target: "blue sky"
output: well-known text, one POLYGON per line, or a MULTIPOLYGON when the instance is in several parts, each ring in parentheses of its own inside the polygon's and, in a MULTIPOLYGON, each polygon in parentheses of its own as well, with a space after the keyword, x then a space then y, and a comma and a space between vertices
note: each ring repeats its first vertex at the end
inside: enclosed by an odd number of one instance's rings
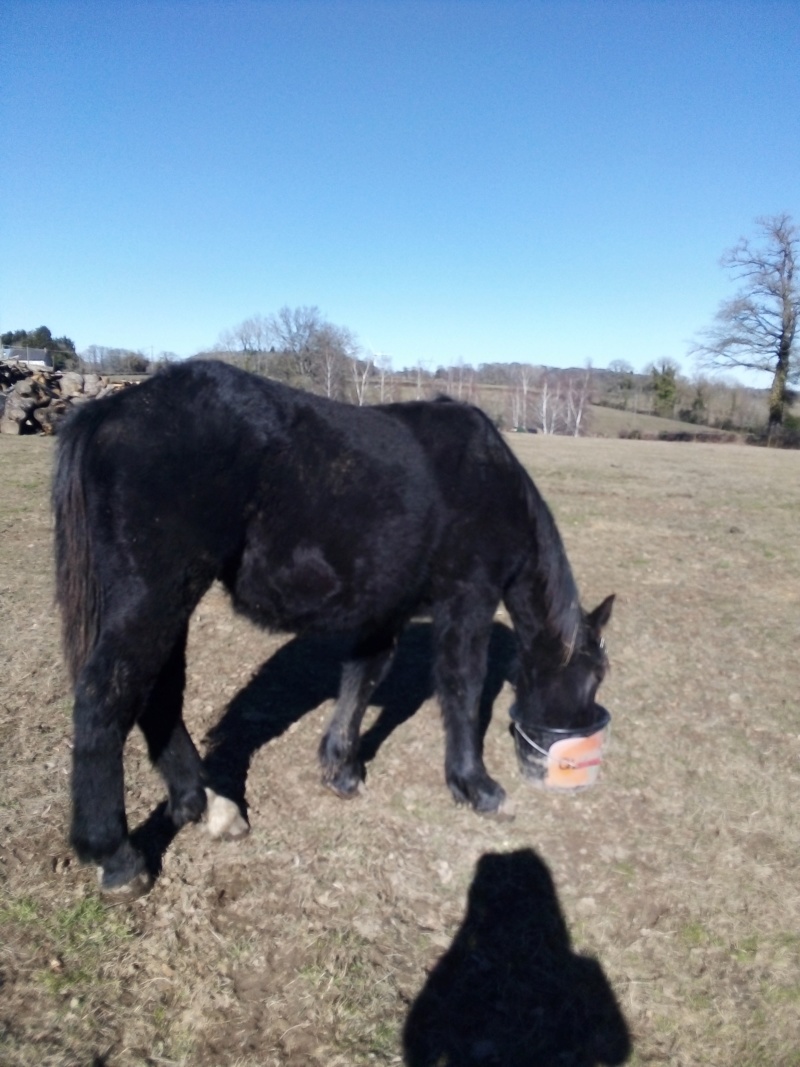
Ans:
POLYGON ((116 0, 112 2, 5 0, 0 16, 3 69, 0 104, 3 163, 0 169, 0 330, 45 326, 85 347, 92 344, 192 355, 248 316, 316 304, 327 319, 355 331, 364 347, 389 354, 395 367, 514 360, 558 366, 675 359, 691 372, 688 344, 733 289, 718 260, 760 217, 786 211, 800 222, 800 3, 793 2, 614 2, 320 0, 116 0))

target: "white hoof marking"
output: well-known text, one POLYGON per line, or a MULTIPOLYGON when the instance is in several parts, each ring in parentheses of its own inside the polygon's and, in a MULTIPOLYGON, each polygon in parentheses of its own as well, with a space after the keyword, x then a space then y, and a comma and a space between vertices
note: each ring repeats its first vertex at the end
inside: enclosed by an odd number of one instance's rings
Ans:
POLYGON ((206 818, 206 824, 209 835, 214 839, 219 839, 223 838, 234 839, 245 836, 249 831, 249 825, 241 814, 238 806, 234 801, 216 794, 213 790, 206 788, 207 801, 206 818))

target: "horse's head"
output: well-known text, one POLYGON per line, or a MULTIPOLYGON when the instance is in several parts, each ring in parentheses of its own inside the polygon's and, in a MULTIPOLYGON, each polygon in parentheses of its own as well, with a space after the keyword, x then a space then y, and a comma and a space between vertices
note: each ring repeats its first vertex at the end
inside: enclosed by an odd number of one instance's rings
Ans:
POLYGON ((572 639, 566 648, 548 643, 536 648, 518 680, 516 704, 512 714, 515 721, 523 730, 547 727, 556 730, 582 729, 597 719, 596 694, 609 666, 602 632, 610 619, 614 598, 612 594, 590 613, 581 610, 572 639))

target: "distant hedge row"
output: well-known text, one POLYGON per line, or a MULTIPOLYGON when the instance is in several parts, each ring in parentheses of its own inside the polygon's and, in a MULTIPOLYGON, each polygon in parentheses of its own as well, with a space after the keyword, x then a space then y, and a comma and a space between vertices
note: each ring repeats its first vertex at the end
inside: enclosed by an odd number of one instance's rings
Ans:
POLYGON ((669 431, 649 432, 636 429, 620 429, 617 436, 623 439, 657 441, 726 444, 744 443, 752 445, 794 449, 800 449, 800 431, 785 428, 769 436, 765 433, 760 435, 754 434, 743 435, 730 432, 714 431, 669 431))
POLYGON ((740 443, 743 439, 741 435, 732 432, 716 431, 667 431, 649 432, 636 429, 621 429, 618 433, 618 437, 624 439, 679 442, 727 444, 740 443))

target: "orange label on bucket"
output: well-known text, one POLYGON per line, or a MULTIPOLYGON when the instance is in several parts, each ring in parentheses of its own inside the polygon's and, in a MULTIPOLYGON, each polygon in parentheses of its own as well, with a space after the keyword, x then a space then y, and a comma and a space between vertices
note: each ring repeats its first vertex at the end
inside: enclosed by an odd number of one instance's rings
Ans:
POLYGON ((559 789, 570 789, 586 787, 594 784, 597 778, 602 758, 604 729, 586 737, 572 737, 553 743, 548 751, 547 772, 544 783, 546 788, 559 789))

